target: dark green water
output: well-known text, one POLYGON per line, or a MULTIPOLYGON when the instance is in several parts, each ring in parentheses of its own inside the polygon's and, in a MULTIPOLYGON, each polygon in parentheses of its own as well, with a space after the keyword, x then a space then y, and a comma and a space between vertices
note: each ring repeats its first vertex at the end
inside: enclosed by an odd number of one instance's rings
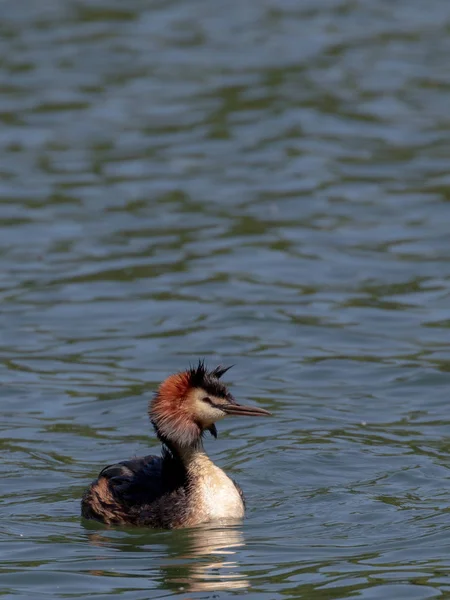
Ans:
POLYGON ((450 3, 446 0, 266 0, 207 1, 5 0, 1 3, 0 40, 0 449, 0 595, 13 600, 80 598, 139 600, 160 598, 341 599, 393 600, 450 597, 450 173, 450 3), (83 489, 103 465, 157 448, 146 417, 146 403, 159 380, 204 356, 210 365, 236 363, 226 378, 238 400, 254 402, 274 412, 272 420, 229 420, 219 425, 219 441, 207 441, 208 452, 244 487, 249 513, 241 526, 168 532, 90 527, 79 518, 79 499, 83 489))

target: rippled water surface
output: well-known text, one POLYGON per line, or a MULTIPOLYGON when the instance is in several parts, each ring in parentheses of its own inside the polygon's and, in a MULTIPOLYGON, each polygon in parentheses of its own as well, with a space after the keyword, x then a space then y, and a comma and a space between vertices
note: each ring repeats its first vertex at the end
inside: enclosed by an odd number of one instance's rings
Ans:
POLYGON ((0 28, 0 412, 1 444, 0 596, 13 599, 84 598, 138 600, 158 598, 338 599, 412 600, 450 595, 450 421, 449 410, 450 333, 450 3, 446 0, 267 0, 229 1, 3 0, 0 28), (228 420, 220 424, 218 441, 207 440, 208 453, 243 485, 248 504, 247 520, 230 528, 211 526, 176 532, 104 528, 80 520, 79 499, 84 488, 104 465, 158 448, 146 418, 146 405, 158 381, 203 356, 210 365, 235 363, 226 377, 235 396, 274 411, 272 420, 228 420))

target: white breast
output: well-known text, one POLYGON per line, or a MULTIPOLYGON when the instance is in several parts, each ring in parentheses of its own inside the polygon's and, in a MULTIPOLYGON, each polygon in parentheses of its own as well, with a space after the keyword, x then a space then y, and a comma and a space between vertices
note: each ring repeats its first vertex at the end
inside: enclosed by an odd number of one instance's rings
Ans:
POLYGON ((233 482, 221 469, 214 467, 205 478, 200 481, 199 490, 199 500, 203 510, 208 516, 209 520, 230 519, 236 519, 244 517, 244 506, 240 495, 233 482))
POLYGON ((235 485, 231 479, 204 454, 200 454, 193 459, 189 466, 192 489, 192 507, 194 511, 193 519, 198 522, 203 522, 212 520, 229 519, 238 519, 244 517, 244 505, 241 497, 235 485))

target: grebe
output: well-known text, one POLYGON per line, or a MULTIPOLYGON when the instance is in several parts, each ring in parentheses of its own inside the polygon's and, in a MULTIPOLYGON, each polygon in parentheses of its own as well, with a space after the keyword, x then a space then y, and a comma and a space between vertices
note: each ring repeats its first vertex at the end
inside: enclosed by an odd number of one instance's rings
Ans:
POLYGON ((197 367, 169 376, 159 387, 149 407, 149 416, 158 437, 162 444, 162 457, 147 456, 118 463, 104 468, 82 497, 82 516, 109 524, 128 524, 158 528, 177 528, 194 526, 209 521, 243 518, 244 512, 244 500, 241 488, 209 459, 203 448, 202 437, 207 430, 217 438, 216 422, 228 415, 255 416, 271 416, 269 412, 261 408, 239 405, 220 379, 229 368, 218 367, 210 372, 201 360, 197 367))

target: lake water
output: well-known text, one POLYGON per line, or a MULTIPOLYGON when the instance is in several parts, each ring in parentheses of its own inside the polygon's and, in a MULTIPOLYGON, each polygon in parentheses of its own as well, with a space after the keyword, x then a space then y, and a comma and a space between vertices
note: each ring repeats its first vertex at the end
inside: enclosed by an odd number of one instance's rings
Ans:
POLYGON ((10 600, 81 598, 137 600, 156 599, 345 599, 390 600, 450 597, 450 107, 450 3, 446 0, 230 0, 149 1, 141 0, 3 0, 0 28, 0 414, 1 444, 0 596, 10 600), (207 440, 207 451, 243 488, 249 505, 246 521, 231 527, 208 526, 177 532, 105 527, 82 521, 78 510, 82 491, 104 465, 159 449, 146 417, 146 406, 158 381, 202 357, 210 364, 236 364, 225 377, 237 399, 274 411, 273 419, 229 419, 219 425, 219 440, 207 440))

